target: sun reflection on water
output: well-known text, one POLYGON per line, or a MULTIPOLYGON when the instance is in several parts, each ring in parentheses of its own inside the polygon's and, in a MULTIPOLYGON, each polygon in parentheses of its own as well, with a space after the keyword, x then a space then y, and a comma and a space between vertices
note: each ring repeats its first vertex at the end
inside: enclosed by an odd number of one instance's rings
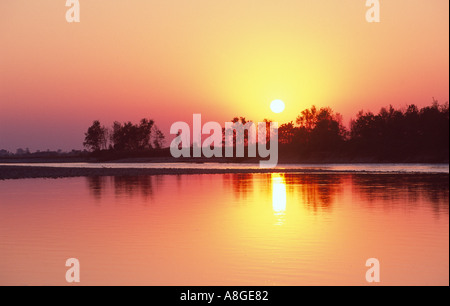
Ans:
POLYGON ((286 209, 286 184, 285 179, 283 174, 275 173, 271 175, 272 195, 272 203, 273 207, 274 215, 278 217, 276 224, 281 226, 284 222, 285 215, 286 209))

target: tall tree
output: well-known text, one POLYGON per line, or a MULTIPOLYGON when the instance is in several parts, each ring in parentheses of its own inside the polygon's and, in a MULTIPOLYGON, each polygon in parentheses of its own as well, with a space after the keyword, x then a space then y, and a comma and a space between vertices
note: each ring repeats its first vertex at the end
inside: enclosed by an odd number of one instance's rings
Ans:
POLYGON ((153 133, 152 131, 153 137, 153 144, 154 148, 159 149, 160 149, 163 147, 165 139, 165 137, 161 130, 155 125, 153 125, 153 133))
POLYGON ((100 122, 97 120, 95 120, 92 125, 93 126, 90 126, 85 134, 85 139, 83 143, 84 146, 89 149, 93 151, 98 151, 102 149, 106 148, 107 136, 106 138, 107 131, 105 127, 101 126, 100 122))

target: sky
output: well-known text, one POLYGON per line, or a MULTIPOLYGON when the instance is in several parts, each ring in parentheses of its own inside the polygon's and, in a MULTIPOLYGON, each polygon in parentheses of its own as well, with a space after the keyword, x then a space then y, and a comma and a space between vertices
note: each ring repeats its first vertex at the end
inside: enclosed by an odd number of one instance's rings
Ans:
POLYGON ((361 110, 377 112, 384 106, 404 107, 413 103, 421 107, 431 104, 433 97, 441 102, 449 101, 449 0, 409 0, 381 1, 380 23, 368 23, 365 17, 367 9, 365 0, 195 0, 185 1, 161 0, 157 1, 139 0, 80 0, 80 23, 67 23, 65 0, 1 0, 0 5, 0 148, 14 152, 19 147, 32 150, 81 149, 85 131, 95 119, 110 127, 114 121, 138 121, 142 118, 152 118, 170 141, 169 128, 176 121, 192 122, 192 114, 200 113, 204 122, 212 120, 222 124, 236 116, 243 116, 254 121, 261 121, 266 118, 282 123, 293 121, 301 111, 314 105, 321 107, 328 106, 342 114, 346 124, 361 110), (274 114, 270 109, 270 101, 280 98, 287 106, 281 114, 274 114))

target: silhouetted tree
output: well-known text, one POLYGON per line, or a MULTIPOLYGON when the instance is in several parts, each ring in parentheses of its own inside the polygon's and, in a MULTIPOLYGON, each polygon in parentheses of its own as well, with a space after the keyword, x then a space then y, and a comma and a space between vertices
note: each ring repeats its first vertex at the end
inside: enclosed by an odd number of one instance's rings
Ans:
POLYGON ((422 108, 420 111, 416 105, 409 105, 404 111, 396 109, 392 106, 388 108, 382 108, 378 114, 359 112, 355 120, 351 122, 350 142, 353 149, 357 154, 362 155, 370 154, 375 156, 379 159, 384 159, 388 160, 397 159, 401 159, 408 156, 445 154, 448 150, 449 144, 449 127, 448 104, 440 105, 437 101, 433 101, 433 105, 422 108))
POLYGON ((122 124, 118 122, 114 122, 112 131, 111 140, 113 144, 113 148, 117 150, 126 151, 132 151, 148 149, 152 148, 151 141, 151 136, 152 128, 154 124, 153 120, 146 119, 142 119, 139 124, 133 124, 129 122, 122 124))
POLYGON ((292 121, 291 122, 284 124, 280 125, 279 130, 278 128, 279 139, 279 143, 282 144, 292 144, 292 143, 297 132, 297 128, 294 125, 292 121))
MULTIPOLYGON (((248 130, 246 129, 245 128, 243 138, 236 139, 238 138, 236 132, 236 130, 232 129, 227 130, 224 128, 222 128, 222 140, 223 146, 226 146, 226 140, 227 136, 232 134, 233 136, 233 147, 236 147, 237 144, 242 144, 243 142, 244 146, 248 146, 248 130)), ((247 120, 245 117, 235 117, 230 121, 233 123, 239 123, 243 125, 244 126, 248 123, 249 123, 253 122, 251 120, 247 120)))
POLYGON ((164 134, 160 131, 156 125, 153 125, 153 132, 152 130, 153 138, 153 144, 154 148, 159 149, 161 149, 162 148, 164 144, 165 138, 164 134))
POLYGON ((335 114, 331 108, 327 107, 319 110, 313 105, 311 109, 307 109, 301 112, 301 114, 297 117, 296 122, 299 126, 295 133, 294 140, 298 143, 296 144, 303 146, 302 151, 327 151, 336 149, 337 146, 341 146, 345 140, 347 132, 342 123, 342 116, 337 113, 335 114))
POLYGON ((95 120, 92 125, 92 126, 88 128, 87 132, 85 134, 85 139, 83 143, 84 146, 89 149, 93 151, 98 151, 106 148, 107 140, 107 131, 105 127, 101 126, 100 122, 97 120, 95 120))

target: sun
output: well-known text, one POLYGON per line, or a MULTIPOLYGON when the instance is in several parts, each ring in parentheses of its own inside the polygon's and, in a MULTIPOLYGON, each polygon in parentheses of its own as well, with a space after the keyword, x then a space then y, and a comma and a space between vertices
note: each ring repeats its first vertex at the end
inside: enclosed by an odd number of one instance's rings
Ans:
POLYGON ((273 112, 278 114, 279 113, 283 112, 285 108, 285 105, 283 101, 278 99, 271 102, 270 107, 272 111, 273 112))

